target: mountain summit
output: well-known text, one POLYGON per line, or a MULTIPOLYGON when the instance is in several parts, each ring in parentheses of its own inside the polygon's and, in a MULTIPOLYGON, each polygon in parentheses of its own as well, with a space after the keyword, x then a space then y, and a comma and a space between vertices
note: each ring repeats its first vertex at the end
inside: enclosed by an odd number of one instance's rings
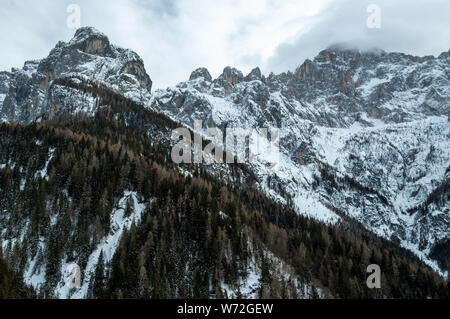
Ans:
POLYGON ((63 108, 69 104, 78 104, 76 100, 68 100, 67 96, 51 83, 56 79, 77 76, 107 85, 119 93, 136 100, 148 99, 151 93, 152 82, 145 69, 143 60, 134 52, 111 44, 107 36, 91 27, 85 27, 77 30, 74 37, 68 42, 59 42, 45 59, 26 62, 22 69, 14 69, 10 72, 0 72, 0 120, 11 122, 30 122, 42 117, 46 117, 67 111, 63 108))

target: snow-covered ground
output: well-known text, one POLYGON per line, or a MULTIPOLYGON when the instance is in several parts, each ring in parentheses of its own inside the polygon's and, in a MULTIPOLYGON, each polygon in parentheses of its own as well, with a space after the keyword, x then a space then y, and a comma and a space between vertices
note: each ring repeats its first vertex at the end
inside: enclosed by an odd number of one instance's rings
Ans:
MULTIPOLYGON (((222 281, 221 288, 228 298, 234 299, 240 296, 245 299, 257 299, 260 297, 258 293, 264 284, 261 282, 262 274, 262 267, 260 259, 257 257, 251 239, 248 242, 248 247, 251 257, 247 269, 247 276, 239 282, 238 287, 231 287, 222 281)), ((311 299, 313 286, 311 283, 303 283, 295 274, 295 272, 292 267, 275 256, 271 251, 266 248, 263 248, 264 259, 265 257, 271 265, 271 271, 270 275, 278 280, 281 280, 285 282, 292 282, 295 289, 297 298, 304 299, 311 299)), ((321 289, 315 288, 319 298, 325 297, 321 289)), ((287 293, 293 295, 292 290, 287 293)))
MULTIPOLYGON (((53 293, 55 297, 63 299, 78 299, 85 298, 87 294, 90 282, 94 274, 100 253, 102 250, 105 264, 105 268, 111 262, 125 230, 129 230, 133 222, 138 226, 142 219, 146 205, 139 201, 140 196, 136 192, 126 191, 111 214, 111 227, 109 233, 103 238, 99 242, 96 247, 89 256, 86 268, 81 270, 83 280, 80 288, 76 288, 70 289, 68 284, 69 268, 73 263, 67 262, 67 256, 60 262, 60 269, 61 277, 57 286, 53 293), (125 216, 125 212, 128 202, 133 210, 129 216, 125 216)), ((44 237, 41 237, 35 254, 28 259, 24 271, 24 282, 32 286, 38 291, 46 283, 46 264, 44 254, 48 245, 44 237)), ((11 240, 5 239, 2 231, 0 238, 2 241, 4 251, 8 246, 12 247, 22 244, 29 225, 28 221, 23 228, 20 236, 11 240)))

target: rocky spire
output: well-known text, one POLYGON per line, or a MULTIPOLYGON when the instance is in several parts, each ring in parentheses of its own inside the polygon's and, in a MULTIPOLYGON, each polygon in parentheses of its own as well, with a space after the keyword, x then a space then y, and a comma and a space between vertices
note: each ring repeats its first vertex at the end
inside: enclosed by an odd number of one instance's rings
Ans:
POLYGON ((262 75, 261 71, 259 67, 257 67, 253 69, 245 78, 246 81, 260 80, 262 79, 262 75))
POLYGON ((74 46, 81 51, 90 54, 101 56, 113 56, 113 51, 111 45, 107 36, 96 29, 92 27, 82 27, 77 30, 74 36, 69 43, 70 46, 74 46))
POLYGON ((202 67, 197 69, 192 72, 189 80, 191 81, 196 79, 201 78, 201 77, 210 82, 212 81, 212 78, 208 70, 207 69, 202 67))
POLYGON ((232 68, 228 66, 224 69, 224 70, 221 76, 231 84, 233 85, 242 82, 244 79, 244 77, 241 71, 237 70, 236 68, 232 68))

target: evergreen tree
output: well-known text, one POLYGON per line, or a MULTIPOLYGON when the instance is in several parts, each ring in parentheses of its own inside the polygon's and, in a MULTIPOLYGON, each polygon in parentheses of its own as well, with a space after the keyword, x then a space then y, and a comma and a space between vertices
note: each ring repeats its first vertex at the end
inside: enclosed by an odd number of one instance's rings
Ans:
POLYGON ((104 264, 103 250, 101 250, 96 267, 95 271, 94 280, 92 291, 93 293, 93 297, 97 299, 101 299, 104 298, 104 294, 106 283, 104 264))

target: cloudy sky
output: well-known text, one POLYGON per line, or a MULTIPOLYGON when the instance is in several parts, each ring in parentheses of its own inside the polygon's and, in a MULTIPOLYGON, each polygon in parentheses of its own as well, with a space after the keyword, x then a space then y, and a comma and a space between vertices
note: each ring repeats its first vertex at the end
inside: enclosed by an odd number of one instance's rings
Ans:
POLYGON ((108 35, 112 43, 132 49, 142 57, 156 88, 162 88, 186 80, 194 69, 201 66, 207 67, 214 77, 218 76, 226 65, 234 66, 246 73, 256 66, 260 66, 264 74, 293 70, 307 58, 312 58, 321 50, 335 43, 346 43, 363 48, 378 47, 387 51, 397 51, 418 55, 436 55, 450 49, 450 1, 446 0, 231 0, 123 0, 112 1, 94 0, 65 1, 43 0, 1 0, 0 15, 0 70, 8 70, 12 67, 21 67, 25 60, 45 57, 59 40, 69 41, 75 31, 67 21, 71 14, 67 12, 69 4, 77 4, 81 10, 81 26, 93 26, 108 35), (367 12, 369 4, 376 4, 380 10, 379 28, 368 28, 367 19, 373 22, 374 11, 367 12))

